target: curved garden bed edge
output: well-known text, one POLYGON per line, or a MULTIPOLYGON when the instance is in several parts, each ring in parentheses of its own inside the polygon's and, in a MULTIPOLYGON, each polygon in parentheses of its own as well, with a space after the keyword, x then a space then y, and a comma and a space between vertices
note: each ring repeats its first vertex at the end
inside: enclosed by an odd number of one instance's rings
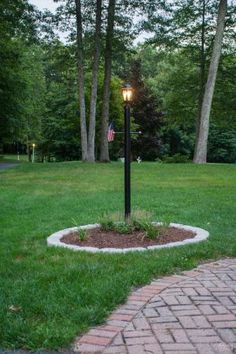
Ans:
MULTIPOLYGON (((51 235, 47 239, 47 245, 50 246, 61 247, 69 249, 76 251, 84 251, 94 253, 125 253, 129 252, 155 250, 164 248, 168 248, 185 245, 189 244, 196 243, 206 240, 209 236, 209 232, 201 228, 181 224, 171 223, 169 227, 175 227, 181 229, 188 230, 186 231, 191 231, 196 234, 194 238, 186 239, 182 241, 173 242, 161 245, 150 246, 146 247, 122 248, 123 249, 115 248, 103 248, 87 247, 83 247, 75 245, 68 244, 61 242, 61 238, 64 236, 81 229, 94 229, 100 227, 100 224, 90 224, 77 227, 69 228, 59 231, 51 235)), ((153 222, 153 225, 161 225, 161 223, 157 222, 153 222)))

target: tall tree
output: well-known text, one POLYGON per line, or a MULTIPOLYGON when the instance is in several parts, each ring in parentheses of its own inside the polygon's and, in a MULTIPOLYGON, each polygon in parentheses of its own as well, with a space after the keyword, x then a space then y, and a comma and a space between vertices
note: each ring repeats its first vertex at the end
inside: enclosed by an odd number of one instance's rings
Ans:
POLYGON ((93 62, 92 77, 91 91, 90 104, 89 128, 88 143, 88 152, 87 159, 90 163, 95 161, 95 139, 96 117, 96 110, 97 98, 98 78, 98 74, 100 54, 101 27, 102 0, 97 0, 96 15, 96 26, 94 38, 95 46, 93 62))
POLYGON ((86 117, 85 94, 84 87, 85 83, 84 76, 84 67, 83 44, 83 30, 82 19, 81 0, 75 0, 76 10, 77 34, 77 51, 78 73, 79 98, 80 108, 81 139, 82 151, 82 160, 84 161, 95 162, 95 139, 96 117, 97 92, 98 82, 98 74, 100 54, 101 26, 102 21, 101 17, 102 11, 102 0, 96 0, 96 21, 94 39, 94 49, 92 75, 91 91, 90 102, 89 125, 89 129, 87 129, 86 117))
POLYGON ((22 119, 24 119, 24 109, 23 100, 24 100, 26 84, 24 74, 24 55, 25 47, 31 43, 36 37, 35 14, 34 7, 25 0, 17 0, 13 2, 2 0, 0 3, 0 63, 1 61, 0 70, 0 144, 7 140, 10 141, 18 139, 21 131, 22 123, 22 119))
MULTIPOLYGON (((109 117, 109 104, 112 58, 112 50, 116 50, 116 56, 114 62, 114 68, 116 65, 115 76, 121 72, 124 75, 125 70, 124 65, 128 62, 124 58, 128 50, 130 50, 134 34, 133 15, 129 9, 136 9, 138 1, 134 0, 128 2, 125 0, 115 1, 117 0, 75 0, 72 2, 69 0, 53 0, 56 2, 63 2, 63 5, 58 7, 57 13, 55 17, 55 22, 61 30, 63 29, 70 33, 70 41, 76 38, 73 28, 77 27, 77 50, 79 102, 81 129, 82 160, 94 162, 95 158, 94 151, 98 151, 95 147, 96 131, 102 130, 104 144, 106 152, 105 160, 109 160, 108 147, 106 141, 107 122, 100 129, 96 127, 96 119, 99 120, 96 103, 97 97, 97 82, 99 63, 102 56, 104 67, 104 86, 103 90, 104 98, 102 113, 104 120, 108 121, 109 117), (91 83, 90 96, 84 88, 88 79, 91 83), (100 42, 106 38, 105 51, 100 50, 100 42), (92 67, 92 76, 84 75, 90 72, 90 67, 92 67), (78 22, 75 26, 75 18, 78 22), (90 105, 90 110, 86 107, 90 105), (96 12, 96 20, 94 15, 96 12)), ((102 144, 99 136, 99 143, 102 144)))
MULTIPOLYGON (((198 104, 196 103, 195 117, 196 125, 196 137, 199 136, 200 121, 203 99, 207 77, 206 69, 210 60, 214 38, 214 31, 217 14, 219 7, 219 0, 176 0, 173 6, 167 7, 174 1, 168 0, 164 2, 155 0, 151 1, 148 7, 150 10, 148 24, 145 24, 149 30, 153 30, 157 34, 151 41, 160 47, 168 49, 173 48, 180 50, 181 48, 185 49, 186 54, 193 64, 192 69, 197 67, 199 72, 196 82, 198 82, 198 104), (163 5, 163 11, 152 10, 155 2, 158 8, 163 5)), ((226 21, 225 32, 223 47, 225 52, 235 51, 234 47, 235 39, 235 7, 232 2, 228 6, 226 21)))
POLYGON ((214 91, 219 62, 221 54, 221 50, 223 38, 224 29, 225 25, 225 20, 227 8, 227 0, 220 0, 218 14, 216 32, 212 54, 210 64, 207 81, 206 85, 202 104, 200 121, 198 135, 196 141, 196 145, 194 157, 194 163, 205 163, 207 158, 207 146, 209 130, 209 121, 214 91))
POLYGON ((109 153, 107 137, 107 133, 109 118, 110 91, 111 74, 112 58, 112 45, 114 30, 114 26, 115 10, 116 0, 109 0, 108 15, 108 22, 106 36, 105 60, 104 81, 103 91, 102 114, 101 128, 100 145, 100 161, 105 162, 109 162, 109 153))
POLYGON ((25 52, 23 58, 23 74, 25 86, 23 99, 21 101, 23 108, 23 116, 21 120, 21 130, 20 141, 27 145, 27 151, 29 154, 31 144, 40 142, 42 127, 42 120, 45 114, 46 106, 45 108, 46 89, 43 60, 44 60, 44 53, 43 49, 38 45, 31 45, 30 47, 26 47, 25 52))
POLYGON ((198 136, 199 132, 200 122, 201 112, 201 108, 204 94, 205 78, 206 57, 205 49, 206 23, 205 19, 206 15, 206 0, 201 0, 200 4, 202 9, 201 34, 200 57, 200 61, 199 59, 200 64, 199 87, 198 108, 198 113, 196 117, 196 136, 198 136))
POLYGON ((83 32, 82 23, 81 4, 81 0, 75 0, 76 8, 76 12, 77 34, 77 57, 78 79, 79 98, 80 118, 81 139, 82 161, 87 161, 88 146, 87 133, 86 114, 85 97, 84 86, 85 82, 84 77, 84 66, 83 43, 83 32))

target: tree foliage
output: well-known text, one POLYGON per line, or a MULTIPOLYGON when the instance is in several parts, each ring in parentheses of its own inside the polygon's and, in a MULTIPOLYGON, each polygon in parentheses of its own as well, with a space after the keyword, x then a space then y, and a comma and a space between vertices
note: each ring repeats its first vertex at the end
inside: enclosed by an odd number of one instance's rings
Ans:
MULTIPOLYGON (((107 122, 115 121, 117 131, 123 131, 123 104, 121 94, 121 88, 124 81, 130 80, 135 90, 135 98, 133 105, 132 130, 141 130, 144 134, 133 139, 132 146, 133 159, 140 155, 145 161, 174 155, 173 161, 182 161, 188 158, 192 158, 198 117, 212 51, 219 0, 157 0, 103 0, 101 4, 100 60, 96 61, 96 68, 92 71, 95 45, 96 11, 97 0, 81 0, 81 33, 83 42, 84 98, 85 122, 88 129, 91 104, 95 108, 94 113, 94 159, 98 159, 103 145, 106 151, 104 160, 109 160, 108 147, 111 160, 123 156, 123 134, 117 134, 114 142, 108 145, 106 141, 107 122), (133 41, 138 34, 147 30, 155 35, 138 46, 133 45, 133 41), (91 102, 92 82, 96 73, 96 94, 91 102), (113 18, 108 16, 109 5, 115 5, 113 18), (110 79, 110 90, 107 84, 110 79)), ((36 150, 40 160, 62 160, 81 159, 82 155, 80 130, 81 114, 81 103, 77 97, 78 64, 76 50, 76 2, 67 0, 56 0, 59 6, 55 15, 48 12, 41 13, 25 0, 8 1, 1 0, 0 8, 0 145, 17 142, 27 146, 29 152, 31 143, 36 143, 36 150), (58 38, 57 30, 66 32, 67 42, 61 42, 58 38)), ((234 89, 236 78, 235 63, 235 22, 236 10, 231 0, 228 5, 222 52, 212 105, 208 155, 210 161, 234 162, 234 146, 236 103, 234 89)))
POLYGON ((130 81, 135 93, 134 96, 134 100, 132 106, 132 114, 134 119, 134 123, 137 124, 142 133, 133 142, 133 147, 132 151, 136 158, 139 156, 143 159, 148 160, 154 160, 160 156, 160 148, 161 144, 160 137, 160 133, 161 127, 163 123, 163 114, 159 110, 158 104, 158 100, 151 94, 151 92, 145 85, 142 78, 141 64, 140 61, 135 61, 133 64, 130 81))

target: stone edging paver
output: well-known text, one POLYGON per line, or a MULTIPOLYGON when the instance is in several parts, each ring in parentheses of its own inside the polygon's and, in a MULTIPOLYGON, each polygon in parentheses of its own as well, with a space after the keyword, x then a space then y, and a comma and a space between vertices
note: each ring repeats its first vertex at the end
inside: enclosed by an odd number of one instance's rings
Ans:
POLYGON ((82 353, 127 354, 158 353, 173 354, 230 354, 235 353, 236 347, 236 259, 228 259, 202 265, 193 270, 184 272, 180 275, 169 276, 158 280, 154 280, 151 284, 134 291, 129 297, 127 303, 121 306, 111 314, 105 325, 94 328, 84 335, 76 339, 72 350, 82 353))
MULTIPOLYGON (((80 229, 93 229, 101 226, 98 224, 84 225, 84 226, 69 228, 59 231, 53 234, 47 238, 47 246, 53 246, 67 248, 76 251, 83 251, 95 253, 124 253, 138 251, 156 250, 157 249, 168 248, 190 244, 195 243, 206 240, 209 236, 208 231, 200 228, 181 224, 171 223, 170 226, 194 232, 197 235, 191 239, 187 239, 182 241, 169 243, 168 244, 145 247, 127 248, 122 249, 116 248, 103 248, 101 249, 93 247, 84 247, 73 245, 63 243, 61 240, 62 237, 80 229)), ((159 225, 162 223, 153 222, 154 225, 159 225)))

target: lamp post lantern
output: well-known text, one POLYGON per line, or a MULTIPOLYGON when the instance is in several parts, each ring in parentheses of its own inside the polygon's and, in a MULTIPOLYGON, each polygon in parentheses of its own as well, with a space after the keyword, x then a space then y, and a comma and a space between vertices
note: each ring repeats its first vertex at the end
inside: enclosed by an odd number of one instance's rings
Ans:
POLYGON ((129 222, 131 211, 131 193, 130 172, 130 160, 131 160, 130 156, 131 148, 130 127, 130 103, 132 102, 133 90, 130 84, 125 84, 122 90, 124 102, 125 104, 124 109, 125 127, 124 125, 125 136, 124 145, 125 167, 125 172, 124 176, 125 186, 125 220, 129 222))
POLYGON ((35 157, 35 145, 33 142, 32 147, 33 147, 32 156, 32 163, 34 163, 35 157))

